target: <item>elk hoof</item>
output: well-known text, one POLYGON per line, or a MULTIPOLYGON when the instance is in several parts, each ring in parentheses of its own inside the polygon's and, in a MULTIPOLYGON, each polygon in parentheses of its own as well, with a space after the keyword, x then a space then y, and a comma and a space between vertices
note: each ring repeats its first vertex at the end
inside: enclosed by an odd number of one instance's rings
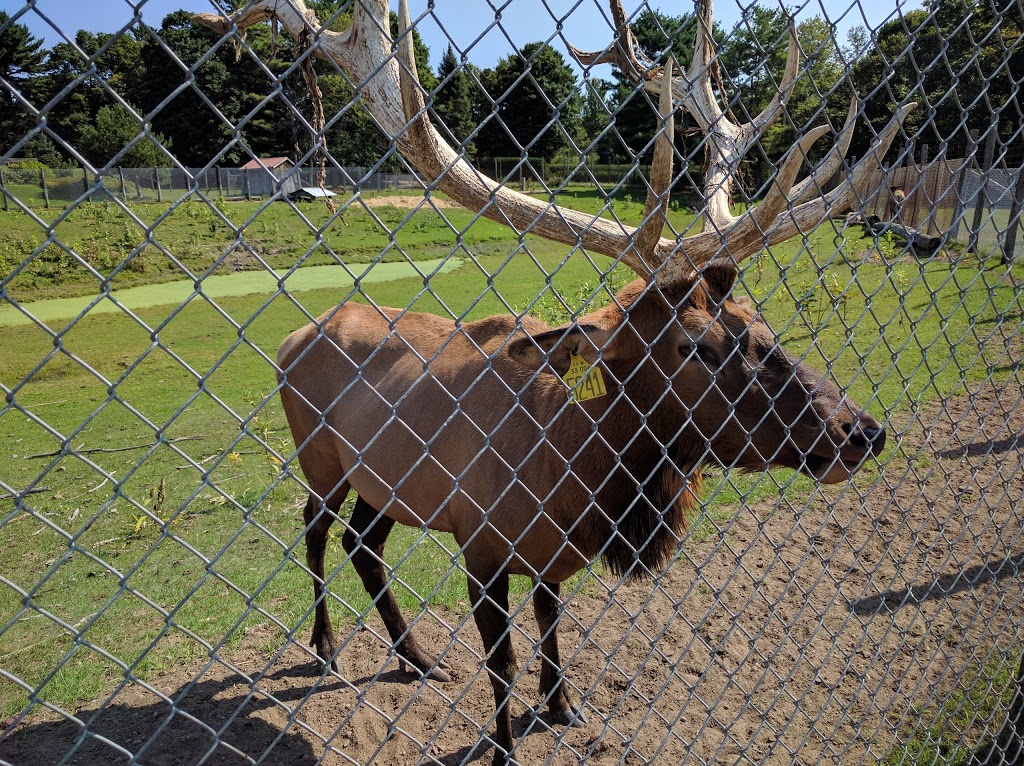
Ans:
POLYGON ((577 710, 569 708, 552 713, 554 721, 565 726, 570 726, 576 728, 580 728, 588 722, 588 718, 585 712, 581 708, 577 710))
POLYGON ((399 656, 399 667, 402 672, 412 672, 426 679, 442 682, 448 682, 451 680, 450 676, 446 671, 449 667, 447 664, 424 657, 413 659, 399 656))
POLYGON ((588 722, 588 718, 581 704, 577 705, 569 694, 562 689, 548 706, 553 720, 558 724, 579 728, 588 722))
POLYGON ((492 761, 492 766, 519 766, 518 762, 514 759, 512 755, 499 746, 495 745, 495 749, 492 761))
POLYGON ((315 633, 310 642, 310 646, 314 647, 322 667, 329 666, 332 672, 338 673, 338 666, 336 658, 337 646, 337 640, 333 633, 328 632, 324 632, 319 635, 315 633))

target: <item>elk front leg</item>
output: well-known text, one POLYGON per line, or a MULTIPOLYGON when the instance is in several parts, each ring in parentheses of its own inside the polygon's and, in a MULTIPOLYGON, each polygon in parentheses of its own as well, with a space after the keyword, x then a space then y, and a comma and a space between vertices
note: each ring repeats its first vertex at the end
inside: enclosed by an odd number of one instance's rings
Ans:
POLYGON ((534 609, 541 636, 541 665, 540 693, 547 701, 551 715, 556 722, 577 727, 587 722, 587 718, 581 706, 576 704, 565 685, 559 652, 557 631, 560 605, 560 583, 540 582, 533 592, 534 609))
POLYGON ((508 604, 509 585, 508 576, 502 572, 492 576, 482 576, 470 571, 468 578, 468 589, 476 623, 484 644, 486 655, 486 664, 495 698, 496 720, 494 739, 496 747, 493 759, 494 766, 503 766, 514 763, 511 753, 513 743, 509 705, 511 685, 516 672, 516 660, 511 640, 508 604))
POLYGON ((407 661, 425 677, 444 682, 451 679, 438 661, 422 650, 403 617, 390 588, 387 568, 383 560, 384 546, 395 521, 379 512, 360 497, 357 501, 353 513, 343 537, 343 544, 367 592, 373 600, 384 623, 403 668, 407 661))
POLYGON ((304 511, 306 554, 307 566, 312 575, 315 610, 315 617, 310 646, 314 647, 322 663, 329 664, 332 671, 338 672, 337 662, 335 656, 338 646, 336 637, 332 627, 327 604, 325 598, 324 563, 329 529, 337 517, 337 512, 347 493, 347 486, 338 491, 332 493, 322 506, 320 499, 313 493, 309 495, 304 511))

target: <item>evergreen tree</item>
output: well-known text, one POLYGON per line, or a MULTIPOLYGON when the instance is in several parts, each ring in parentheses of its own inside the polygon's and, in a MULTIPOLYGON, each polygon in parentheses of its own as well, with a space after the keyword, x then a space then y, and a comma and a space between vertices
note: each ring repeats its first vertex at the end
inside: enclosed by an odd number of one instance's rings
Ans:
MULTIPOLYGON (((656 98, 636 87, 616 69, 613 69, 614 84, 607 97, 608 106, 612 114, 612 127, 602 145, 602 155, 619 162, 636 162, 647 166, 651 161, 657 118, 656 98)), ((691 14, 674 17, 645 9, 636 19, 632 27, 641 48, 650 58, 660 62, 669 48, 681 67, 689 66, 692 56, 697 19, 691 14)), ((692 127, 692 121, 684 111, 677 114, 676 147, 680 156, 689 158, 687 162, 676 162, 676 173, 689 171, 699 185, 703 154, 699 140, 688 127, 692 127)), ((682 198, 685 190, 677 188, 672 192, 677 200, 682 198)))
POLYGON ((152 116, 153 128, 168 138, 174 147, 177 159, 186 166, 202 166, 214 160, 219 164, 228 164, 247 157, 238 144, 243 134, 236 135, 234 127, 243 116, 247 92, 238 88, 238 75, 230 46, 223 46, 192 74, 188 71, 220 38, 213 32, 192 23, 190 12, 178 11, 167 16, 157 33, 164 44, 147 43, 142 54, 144 77, 140 107, 147 114, 160 107, 152 116), (220 154, 227 146, 228 152, 220 154))
POLYGON ((474 126, 473 112, 472 85, 464 68, 460 67, 451 45, 449 45, 439 65, 437 78, 440 83, 433 97, 433 107, 439 123, 445 127, 457 143, 461 144, 466 141, 474 126))
POLYGON ((531 156, 550 160, 557 152, 578 140, 581 125, 582 99, 576 87, 575 75, 560 53, 540 42, 526 45, 520 52, 500 60, 494 70, 485 70, 481 75, 490 99, 486 105, 494 116, 482 126, 477 143, 480 153, 486 156, 519 156, 525 152, 531 156))
POLYGON ((160 149, 161 143, 166 149, 168 142, 162 136, 149 132, 130 147, 125 149, 143 130, 143 126, 125 107, 118 104, 100 107, 92 124, 86 127, 80 138, 80 149, 94 167, 102 167, 116 158, 116 165, 123 167, 167 167, 170 162, 165 152, 160 149))
POLYGON ((35 38, 24 25, 11 22, 10 17, 6 12, 0 11, 0 82, 5 85, 0 87, 0 154, 6 153, 33 128, 35 120, 30 110, 26 108, 21 99, 39 106, 41 75, 44 70, 45 55, 42 50, 42 41, 35 38))

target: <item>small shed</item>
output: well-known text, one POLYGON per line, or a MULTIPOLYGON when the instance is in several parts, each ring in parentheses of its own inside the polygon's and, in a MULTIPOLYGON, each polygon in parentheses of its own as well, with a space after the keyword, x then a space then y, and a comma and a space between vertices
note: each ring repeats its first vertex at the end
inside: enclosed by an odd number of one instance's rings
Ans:
POLYGON ((286 194, 293 192, 302 186, 298 173, 291 173, 294 163, 287 157, 270 157, 251 160, 240 167, 243 178, 243 190, 246 196, 272 196, 280 190, 286 194))
POLYGON ((305 186, 298 189, 287 194, 287 198, 292 201, 305 201, 328 198, 336 196, 334 192, 316 187, 305 186))

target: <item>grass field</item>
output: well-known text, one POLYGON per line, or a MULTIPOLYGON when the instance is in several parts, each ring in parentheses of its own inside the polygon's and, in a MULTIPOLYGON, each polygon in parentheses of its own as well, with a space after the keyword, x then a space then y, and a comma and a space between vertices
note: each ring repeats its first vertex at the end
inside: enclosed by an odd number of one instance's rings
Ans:
MULTIPOLYGON (((239 241, 247 243, 237 267, 250 268, 256 255, 277 269, 334 262, 366 263, 384 249, 387 259, 463 256, 463 266, 425 282, 418 277, 362 285, 363 294, 344 288, 308 289, 289 296, 267 292, 137 310, 138 321, 125 315, 86 316, 57 337, 35 326, 0 327, 0 379, 8 398, 0 414, 1 491, 27 492, 22 510, 9 498, 0 503, 0 668, 0 718, 15 714, 36 697, 66 708, 110 689, 127 667, 136 678, 237 641, 254 623, 273 623, 279 630, 265 648, 276 649, 286 636, 308 638, 311 588, 302 570, 302 486, 281 469, 293 448, 274 389, 273 353, 286 334, 317 314, 348 298, 473 318, 528 306, 544 291, 535 312, 555 315, 553 289, 577 307, 596 289, 601 275, 583 255, 527 235, 523 248, 507 230, 458 210, 414 212, 388 207, 353 210, 324 229, 328 212, 319 206, 303 207, 304 219, 285 204, 223 203, 214 209, 189 201, 173 210, 152 204, 133 208, 146 232, 123 209, 99 204, 71 212, 36 211, 100 276, 46 244, 47 231, 24 212, 0 213, 0 267, 15 274, 4 287, 18 301, 94 293, 105 278, 118 288, 228 270, 239 241), (466 248, 453 247, 455 228, 466 248)), ((971 258, 922 262, 894 252, 876 254, 871 240, 823 225, 807 239, 782 246, 748 264, 739 290, 753 295, 787 347, 833 375, 877 416, 890 416, 959 391, 966 380, 1000 375, 1006 356, 1000 325, 1020 326, 1022 307, 1012 282, 1024 279, 1024 266, 1007 267, 971 258)), ((452 574, 453 548, 446 536, 413 548, 422 532, 402 528, 394 534, 387 554, 398 565, 399 600, 410 617, 423 608, 421 599, 465 610, 465 578, 452 574)), ((738 500, 778 495, 776 480, 760 477, 721 481, 707 523, 733 514, 738 500)), ((369 603, 351 567, 342 567, 330 587, 351 610, 333 602, 335 618, 355 621, 369 603)), ((635 224, 643 211, 636 201, 619 199, 614 213, 635 224)), ((595 211, 601 206, 595 195, 579 193, 568 204, 595 211)), ((339 529, 327 554, 330 566, 342 561, 339 529)), ((693 222, 682 211, 671 216, 678 229, 693 222)), ((809 483, 796 479, 787 492, 809 492, 809 483)), ((898 443, 885 459, 901 460, 898 443)))

